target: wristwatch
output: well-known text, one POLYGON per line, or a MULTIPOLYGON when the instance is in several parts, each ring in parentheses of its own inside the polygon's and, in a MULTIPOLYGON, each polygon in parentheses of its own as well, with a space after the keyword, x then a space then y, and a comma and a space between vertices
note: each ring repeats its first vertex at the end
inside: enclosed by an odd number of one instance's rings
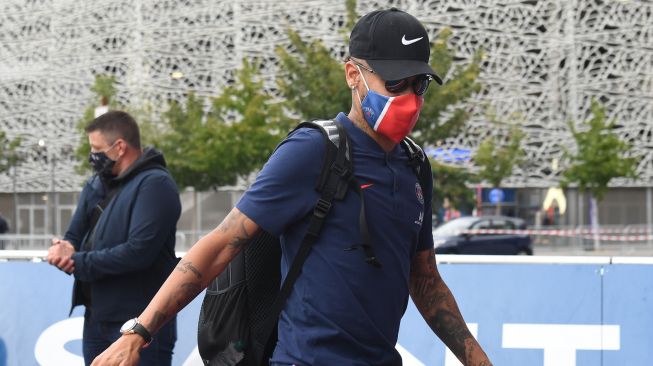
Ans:
POLYGON ((125 335, 130 334, 134 334, 134 333, 139 335, 144 339, 146 343, 143 348, 147 347, 152 341, 152 336, 150 332, 140 323, 138 318, 133 318, 124 323, 120 329, 121 334, 125 335))

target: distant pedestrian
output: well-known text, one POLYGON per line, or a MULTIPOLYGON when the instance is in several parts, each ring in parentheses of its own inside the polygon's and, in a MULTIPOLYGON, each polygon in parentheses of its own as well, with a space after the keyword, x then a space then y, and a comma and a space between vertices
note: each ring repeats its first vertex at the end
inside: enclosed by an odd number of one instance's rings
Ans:
POLYGON ((451 203, 449 198, 445 196, 443 204, 443 222, 447 222, 457 218, 458 218, 462 217, 460 211, 455 208, 451 203))
MULTIPOLYGON (((7 222, 5 218, 3 217, 1 213, 0 214, 0 235, 5 234, 9 231, 9 227, 7 222)), ((5 249, 5 240, 1 238, 0 239, 0 250, 5 249)))
POLYGON ((1 213, 0 214, 0 234, 4 234, 8 232, 9 231, 9 227, 7 222, 5 218, 3 217, 1 213))

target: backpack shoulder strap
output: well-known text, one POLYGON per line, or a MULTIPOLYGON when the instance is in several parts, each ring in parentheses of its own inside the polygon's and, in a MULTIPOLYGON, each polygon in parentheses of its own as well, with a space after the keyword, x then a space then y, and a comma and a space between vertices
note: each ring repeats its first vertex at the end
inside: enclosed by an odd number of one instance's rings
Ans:
MULTIPOLYGON (((298 127, 310 127, 320 129, 327 140, 327 150, 316 190, 322 194, 315 208, 314 215, 327 215, 332 200, 343 200, 348 189, 353 189, 359 196, 361 201, 359 219, 359 226, 366 263, 380 268, 381 264, 375 255, 371 243, 365 212, 365 201, 364 196, 357 181, 353 175, 353 166, 350 140, 344 126, 340 122, 333 120, 317 120, 300 124, 298 127)), ((312 220, 309 224, 307 236, 315 234, 316 240, 324 220, 320 218, 320 222, 312 220)))
POLYGON ((335 190, 333 199, 342 200, 347 192, 349 180, 353 175, 353 164, 351 158, 351 143, 344 127, 341 123, 334 120, 316 120, 300 123, 293 131, 306 127, 317 129, 321 132, 325 140, 326 152, 323 161, 321 172, 315 188, 319 192, 335 190))
POLYGON ((317 240, 327 216, 330 211, 333 201, 343 199, 353 177, 353 165, 350 158, 351 150, 349 139, 343 125, 335 121, 313 121, 301 123, 297 128, 307 127, 316 128, 322 132, 326 142, 327 149, 320 176, 316 189, 320 193, 320 197, 314 207, 307 230, 299 250, 291 266, 277 298, 283 304, 300 272, 301 268, 313 245, 317 240))
POLYGON ((408 164, 413 170, 418 179, 421 186, 426 187, 428 182, 426 180, 432 180, 432 176, 428 176, 427 172, 431 170, 426 165, 430 164, 422 148, 410 138, 406 137, 401 141, 401 145, 407 155, 409 160, 408 164))
POLYGON ((422 165, 427 161, 426 156, 422 148, 409 137, 405 137, 401 142, 401 145, 407 155, 409 159, 409 164, 415 172, 415 174, 419 177, 422 169, 422 165))

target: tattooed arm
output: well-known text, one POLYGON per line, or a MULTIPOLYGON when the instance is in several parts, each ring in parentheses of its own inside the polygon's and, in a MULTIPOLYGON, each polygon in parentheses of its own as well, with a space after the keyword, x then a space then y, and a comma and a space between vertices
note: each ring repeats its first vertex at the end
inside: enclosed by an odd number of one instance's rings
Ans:
POLYGON ((410 294, 419 311, 433 331, 465 366, 492 366, 491 362, 476 340, 468 329, 455 300, 448 287, 440 276, 435 260, 434 249, 416 252, 411 265, 410 286, 410 294))
MULTIPOLYGON (((228 264, 244 247, 259 230, 258 226, 235 207, 219 226, 196 243, 182 259, 154 297, 148 306, 139 317, 139 321, 153 335, 168 321, 208 286, 209 282, 222 272, 228 264)), ((140 350, 144 344, 143 338, 137 335, 127 335, 121 337, 104 352, 93 361, 92 366, 118 365, 123 366, 138 365, 140 350)))

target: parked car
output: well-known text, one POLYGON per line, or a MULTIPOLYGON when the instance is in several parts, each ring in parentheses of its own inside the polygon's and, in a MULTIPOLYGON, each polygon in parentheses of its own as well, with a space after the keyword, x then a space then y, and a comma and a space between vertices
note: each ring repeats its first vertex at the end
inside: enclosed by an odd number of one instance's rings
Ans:
POLYGON ((474 230, 494 229, 503 230, 522 230, 527 228, 524 220, 518 218, 503 216, 483 216, 479 217, 463 217, 452 220, 434 229, 433 234, 435 252, 441 254, 488 254, 507 255, 518 254, 533 255, 531 239, 529 235, 514 233, 494 233, 474 232, 474 230))

